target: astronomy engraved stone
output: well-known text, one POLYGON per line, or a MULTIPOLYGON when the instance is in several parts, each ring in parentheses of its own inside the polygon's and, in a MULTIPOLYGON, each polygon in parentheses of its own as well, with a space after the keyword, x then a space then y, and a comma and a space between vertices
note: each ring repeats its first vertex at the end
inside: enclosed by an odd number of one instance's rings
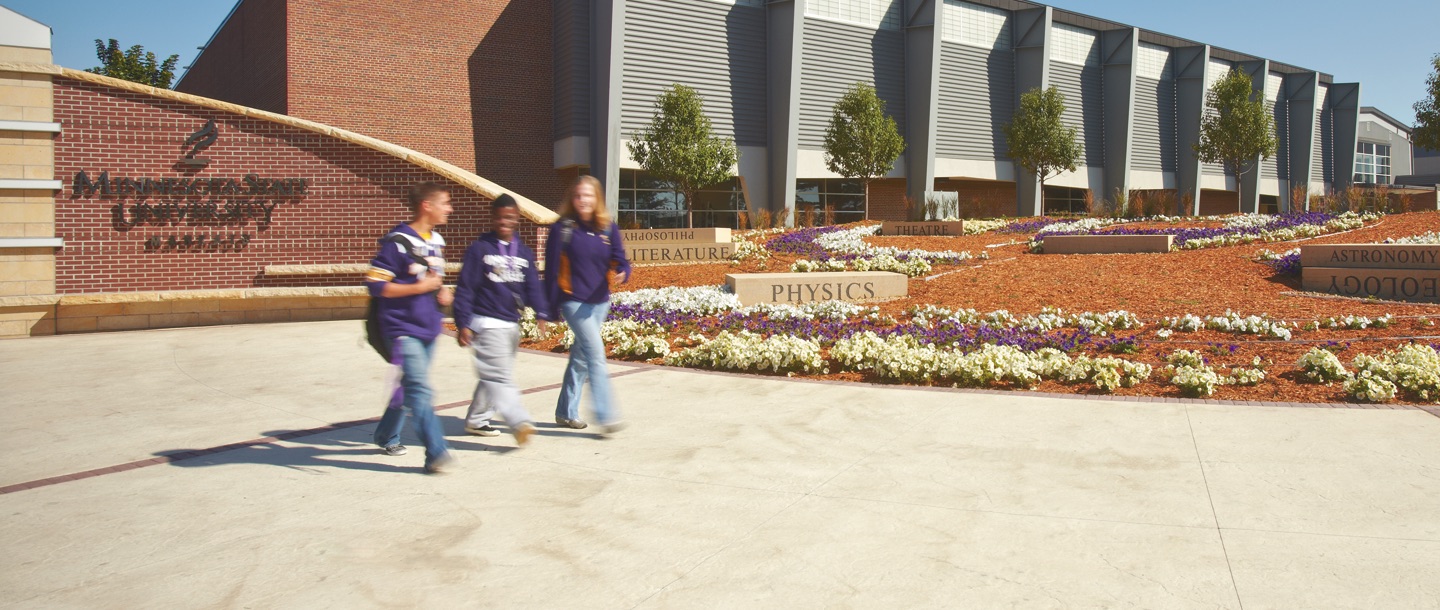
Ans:
POLYGON ((1173 235, 1047 235, 1043 241, 1043 254, 1107 254, 1130 253, 1170 253, 1173 241, 1173 235))
POLYGON ((1302 289, 1339 295, 1433 302, 1440 302, 1440 245, 1404 244, 1327 244, 1301 246, 1302 289))
POLYGON ((731 240, 731 228, 697 228, 693 229, 664 229, 622 230, 621 235, 629 259, 635 263, 646 264, 728 260, 733 254, 735 245, 731 240))
POLYGON ((903 274, 888 272, 815 272, 811 273, 772 273, 726 274, 726 284, 745 307, 761 303, 774 304, 779 303, 798 304, 830 300, 857 301, 908 296, 908 277, 903 274))
POLYGON ((963 236, 963 221, 932 221, 918 222, 884 221, 879 234, 883 236, 963 236))

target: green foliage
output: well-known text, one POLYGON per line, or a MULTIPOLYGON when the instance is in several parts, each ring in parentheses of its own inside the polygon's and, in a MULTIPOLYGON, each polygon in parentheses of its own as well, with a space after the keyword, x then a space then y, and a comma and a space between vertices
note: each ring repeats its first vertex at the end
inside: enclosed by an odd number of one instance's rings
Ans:
POLYGON ((142 45, 135 45, 122 52, 116 39, 109 39, 108 45, 96 38, 96 54, 102 65, 86 70, 88 72, 163 88, 169 88, 174 78, 174 70, 179 55, 171 55, 162 62, 157 61, 156 55, 152 52, 144 52, 142 45))
POLYGON ((904 150, 905 144, 893 118, 885 113, 885 102, 879 98, 874 87, 858 81, 836 102, 824 139, 824 159, 828 169, 846 178, 858 180, 868 188, 869 182, 890 172, 895 161, 904 150))
POLYGON ((1020 104, 1011 121, 1002 126, 1008 145, 1010 157, 1023 167, 1036 175, 1042 185, 1046 180, 1063 172, 1076 170, 1083 148, 1077 139, 1077 128, 1063 126, 1061 119, 1065 109, 1065 95, 1054 86, 1044 90, 1036 88, 1022 94, 1020 104))
POLYGON ((1412 134, 1413 145, 1433 150, 1440 150, 1440 53, 1430 59, 1434 70, 1427 78, 1426 82, 1427 88, 1426 97, 1413 105, 1416 116, 1416 124, 1412 134))
POLYGON ((632 157, 648 173, 657 180, 667 182, 684 196, 689 208, 693 210, 698 190, 730 178, 739 155, 733 139, 714 136, 711 122, 703 111, 703 99, 695 89, 676 83, 656 97, 652 121, 627 144, 632 157))
POLYGON ((1235 67, 1211 87, 1206 99, 1207 111, 1202 120, 1200 140, 1194 147, 1201 160, 1208 163, 1222 163, 1236 174, 1237 179, 1252 169, 1259 159, 1268 159, 1278 151, 1273 114, 1266 110, 1263 93, 1254 89, 1251 78, 1235 67))

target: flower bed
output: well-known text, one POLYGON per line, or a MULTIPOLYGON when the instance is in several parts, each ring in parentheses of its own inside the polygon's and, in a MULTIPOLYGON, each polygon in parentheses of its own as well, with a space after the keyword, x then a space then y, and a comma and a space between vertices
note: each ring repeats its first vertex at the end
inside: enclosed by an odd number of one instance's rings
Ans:
MULTIPOLYGON (((1115 395, 1198 396, 1229 400, 1324 402, 1357 400, 1345 391, 1345 379, 1320 384, 1305 379, 1298 360, 1313 347, 1322 346, 1339 358, 1347 372, 1359 376, 1353 361, 1362 354, 1376 359, 1409 343, 1432 344, 1440 309, 1432 306, 1298 297, 1298 280, 1254 263, 1262 244, 1179 251, 1164 257, 1042 257, 1025 255, 1024 245, 989 246, 1009 238, 987 234, 964 236, 862 236, 862 243, 899 250, 991 252, 991 264, 960 266, 910 281, 910 296, 872 306, 786 307, 767 310, 741 308, 715 287, 726 273, 789 269, 801 256, 772 250, 768 259, 643 270, 617 292, 612 318, 655 322, 673 356, 714 340, 721 332, 799 338, 819 345, 820 369, 782 371, 814 378, 896 383, 873 370, 839 365, 835 345, 869 331, 888 342, 909 335, 943 353, 973 354, 989 346, 1014 348, 1031 356, 1048 347, 1082 362, 1111 359, 1149 366, 1152 374, 1132 387, 1109 383, 1115 395), (1182 374, 1167 358, 1178 349, 1202 353, 1214 379, 1200 369, 1182 374), (648 297, 638 289, 668 287, 648 297), (1058 312, 1057 307, 1095 313, 1058 312)), ((1310 243, 1374 242, 1425 235, 1440 229, 1440 213, 1394 214, 1344 235, 1320 236, 1310 243)), ((1029 387, 1048 392, 1089 393, 1105 392, 1095 380, 1078 380, 1043 374, 1031 385, 999 380, 989 387, 1029 387)), ((1119 227, 1149 229, 1167 226, 1224 228, 1226 217, 1120 223, 1119 227)), ((765 244, 795 232, 744 232, 753 243, 765 244)), ((529 339, 526 345, 553 350, 558 337, 529 339)), ((658 343, 629 346, 630 351, 657 353, 658 343)), ((1394 400, 1421 400, 1398 386, 1394 400)), ((813 231, 828 235, 857 227, 853 225, 813 231)), ((968 384, 960 378, 910 383, 968 384)), ((1262 220, 1231 216, 1233 227, 1262 220)), ((848 262, 849 253, 835 252, 824 259, 848 262)), ((616 356, 664 363, 660 357, 616 356)))
POLYGON ((1262 242, 1287 241, 1356 229, 1379 218, 1378 215, 1346 213, 1335 215, 1317 212, 1307 212, 1276 216, 1260 215, 1241 215, 1225 219, 1223 227, 1137 228, 1122 226, 1116 227, 1097 218, 1062 224, 1053 224, 1039 229, 1031 243, 1031 252, 1042 251, 1044 238, 1051 235, 1174 235, 1174 249, 1186 250, 1262 242))

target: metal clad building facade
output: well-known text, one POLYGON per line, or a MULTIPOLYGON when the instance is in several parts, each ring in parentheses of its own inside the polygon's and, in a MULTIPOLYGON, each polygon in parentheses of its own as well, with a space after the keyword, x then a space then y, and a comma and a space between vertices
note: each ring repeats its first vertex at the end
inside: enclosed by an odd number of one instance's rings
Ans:
POLYGON ((676 82, 696 89, 717 132, 739 144, 738 177, 712 195, 791 220, 799 201, 854 201, 855 184, 830 172, 823 161, 823 138, 835 101, 855 83, 873 84, 908 145, 887 177, 872 183, 866 214, 876 218, 913 213, 932 191, 964 191, 1005 204, 989 211, 1025 215, 1042 214, 1051 196, 1074 200, 1081 189, 1104 199, 1119 191, 1168 190, 1194 208, 1255 210, 1264 195, 1288 210, 1292 182, 1314 194, 1343 189, 1352 179, 1359 97, 1358 84, 1334 83, 1328 74, 1024 0, 493 0, 478 4, 372 1, 376 14, 398 18, 423 12, 425 21, 476 24, 459 41, 421 50, 389 28, 355 20, 326 0, 244 1, 245 10, 285 19, 284 34, 263 38, 232 19, 216 35, 283 56, 289 77, 278 84, 244 74, 245 56, 218 48, 205 53, 176 88, 183 91, 214 81, 227 87, 206 94, 231 101, 258 91, 287 102, 287 112, 410 145, 551 202, 561 197, 561 186, 582 171, 600 177, 612 205, 626 180, 630 191, 664 189, 642 175, 624 144, 650 120, 656 96, 676 82), (1233 67, 1248 75, 1276 118, 1279 153, 1239 179, 1195 157, 1207 86, 1233 67), (1045 187, 1012 159, 1002 131, 1026 91, 1053 86, 1066 94, 1065 123, 1076 128, 1083 150, 1079 169, 1047 180, 1045 187), (311 32, 324 27, 355 48, 382 48, 423 59, 423 70, 387 68, 355 82, 316 77, 345 59, 335 52, 346 45, 314 45, 311 32), (377 93, 415 89, 426 75, 470 85, 449 104, 413 108, 371 105, 364 113, 333 100, 381 98, 377 93), (448 125, 455 129, 413 129, 410 123, 448 125))

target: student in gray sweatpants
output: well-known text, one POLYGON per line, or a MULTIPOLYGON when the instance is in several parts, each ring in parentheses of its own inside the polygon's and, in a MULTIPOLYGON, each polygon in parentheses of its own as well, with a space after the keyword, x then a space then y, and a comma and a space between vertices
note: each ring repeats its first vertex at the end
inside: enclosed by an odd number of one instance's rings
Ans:
POLYGON ((510 195, 500 195, 492 204, 492 230, 480 236, 466 251, 453 305, 454 316, 460 345, 470 347, 478 381, 467 417, 466 433, 482 436, 496 436, 500 432, 489 424, 497 412, 509 427, 520 445, 526 444, 535 429, 530 417, 521 404, 513 373, 520 336, 519 320, 524 307, 534 308, 543 325, 548 318, 543 292, 535 268, 535 255, 521 241, 515 231, 519 218, 517 203, 510 195))

